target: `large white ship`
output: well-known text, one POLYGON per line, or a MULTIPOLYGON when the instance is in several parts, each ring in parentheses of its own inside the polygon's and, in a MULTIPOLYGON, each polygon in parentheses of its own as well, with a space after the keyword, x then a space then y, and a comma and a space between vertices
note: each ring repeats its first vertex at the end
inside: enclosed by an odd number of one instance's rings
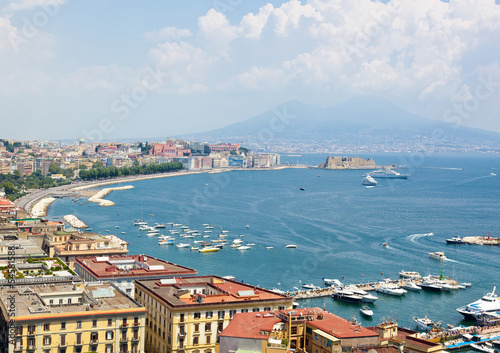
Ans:
POLYGON ((500 298, 495 293, 496 287, 494 287, 492 292, 485 295, 480 299, 474 302, 456 309, 460 313, 468 320, 475 320, 479 318, 483 314, 493 314, 500 313, 500 298))
POLYGON ((407 174, 402 174, 396 171, 389 169, 381 169, 369 173, 367 174, 373 178, 382 178, 401 179, 406 179, 410 176, 407 174))

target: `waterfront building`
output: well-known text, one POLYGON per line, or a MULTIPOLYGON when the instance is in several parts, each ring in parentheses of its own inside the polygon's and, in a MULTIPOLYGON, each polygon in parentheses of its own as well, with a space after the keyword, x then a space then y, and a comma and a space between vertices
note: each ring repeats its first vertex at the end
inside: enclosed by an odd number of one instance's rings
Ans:
POLYGON ((176 142, 168 141, 165 143, 152 144, 152 148, 149 151, 149 155, 168 157, 176 157, 191 156, 191 150, 181 145, 176 144, 176 142))
POLYGON ((238 155, 230 155, 228 158, 228 166, 231 167, 244 168, 248 168, 248 161, 249 159, 247 157, 238 155))
POLYGON ((246 312, 256 313, 266 311, 292 309, 292 298, 246 284, 216 276, 200 276, 158 280, 137 280, 135 284, 135 299, 148 310, 146 317, 146 340, 145 345, 148 352, 157 353, 169 352, 174 353, 199 351, 205 353, 213 353, 218 336, 222 332, 237 313, 246 312))
POLYGON ((210 152, 223 152, 238 151, 240 146, 240 144, 236 144, 225 143, 221 144, 209 144, 210 152))
POLYGON ((289 350, 301 352, 313 352, 338 353, 351 347, 371 346, 379 344, 379 334, 356 323, 346 320, 320 308, 307 308, 303 309, 284 310, 262 313, 247 313, 237 314, 234 319, 220 335, 220 353, 228 353, 240 349, 265 352, 289 350))
POLYGON ((4 352, 12 353, 16 352, 71 353, 91 352, 106 353, 124 352, 131 353, 144 353, 145 308, 119 290, 111 283, 78 283, 71 285, 58 285, 21 287, 0 290, 0 306, 2 312, 0 316, 0 349, 4 352), (9 321, 14 323, 14 327, 9 327, 9 321))
POLYGON ((44 235, 43 244, 42 248, 48 253, 50 257, 59 257, 68 264, 70 268, 74 269, 76 257, 101 256, 126 255, 128 252, 127 243, 117 237, 105 236, 94 233, 71 233, 63 231, 58 231, 53 234, 48 234, 44 235))
POLYGON ((197 271, 193 269, 178 265, 146 255, 123 255, 121 256, 79 257, 75 259, 75 271, 81 276, 84 281, 109 281, 114 283, 129 296, 134 297, 134 281, 141 279, 155 279, 179 277, 196 275, 197 271))

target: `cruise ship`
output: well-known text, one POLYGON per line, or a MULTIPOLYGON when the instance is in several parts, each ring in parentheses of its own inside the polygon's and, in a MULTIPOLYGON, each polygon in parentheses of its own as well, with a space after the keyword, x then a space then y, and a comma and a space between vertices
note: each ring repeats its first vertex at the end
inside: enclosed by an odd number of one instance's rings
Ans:
POLYGON ((463 315, 465 319, 470 320, 475 320, 479 318, 483 314, 494 314, 500 312, 500 298, 495 293, 496 287, 494 287, 492 292, 485 295, 480 299, 474 302, 456 309, 459 313, 463 315))
POLYGON ((401 179, 406 179, 410 176, 407 174, 402 174, 396 171, 389 169, 381 169, 368 173, 368 176, 370 176, 373 178, 382 178, 401 179))

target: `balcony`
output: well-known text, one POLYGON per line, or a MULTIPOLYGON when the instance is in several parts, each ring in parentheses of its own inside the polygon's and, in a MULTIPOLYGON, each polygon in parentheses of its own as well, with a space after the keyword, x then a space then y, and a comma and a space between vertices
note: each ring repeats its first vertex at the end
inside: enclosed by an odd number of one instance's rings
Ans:
POLYGON ((181 337, 185 337, 186 336, 186 332, 184 331, 180 331, 178 335, 181 337))
POLYGON ((61 348, 63 348, 67 347, 67 343, 66 342, 62 342, 61 344, 60 342, 58 346, 61 348))
POLYGON ((91 339, 89 343, 91 345, 97 345, 98 343, 98 339, 91 339))
POLYGON ((135 337, 132 337, 132 341, 139 341, 140 340, 139 336, 135 337))
POLYGON ((127 328, 128 327, 128 323, 123 323, 119 326, 122 328, 127 328))
POLYGON ((37 348, 33 345, 29 345, 28 348, 28 350, 34 350, 37 348))
POLYGON ((23 350, 23 346, 22 345, 18 345, 14 347, 14 351, 21 351, 23 350))
POLYGON ((138 326, 141 324, 138 322, 134 322, 133 324, 134 326, 138 326))
POLYGON ((82 341, 78 342, 77 340, 74 345, 77 346, 83 346, 83 345, 82 341))
POLYGON ((128 338, 126 337, 121 337, 120 340, 121 343, 127 343, 128 342, 128 338))

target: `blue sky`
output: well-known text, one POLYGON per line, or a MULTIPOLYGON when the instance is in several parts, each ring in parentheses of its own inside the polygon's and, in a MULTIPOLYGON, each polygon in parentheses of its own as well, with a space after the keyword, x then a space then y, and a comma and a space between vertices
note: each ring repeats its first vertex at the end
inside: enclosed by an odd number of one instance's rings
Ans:
POLYGON ((185 1, 70 0, 17 0, 0 3, 0 76, 1 136, 23 139, 102 138, 169 136, 209 130, 246 119, 292 99, 298 99, 306 103, 328 106, 359 95, 373 95, 385 98, 414 113, 432 118, 500 132, 498 113, 500 99, 500 6, 492 0, 477 1, 403 0, 380 1, 360 0, 288 0, 284 1, 238 0, 185 1))

